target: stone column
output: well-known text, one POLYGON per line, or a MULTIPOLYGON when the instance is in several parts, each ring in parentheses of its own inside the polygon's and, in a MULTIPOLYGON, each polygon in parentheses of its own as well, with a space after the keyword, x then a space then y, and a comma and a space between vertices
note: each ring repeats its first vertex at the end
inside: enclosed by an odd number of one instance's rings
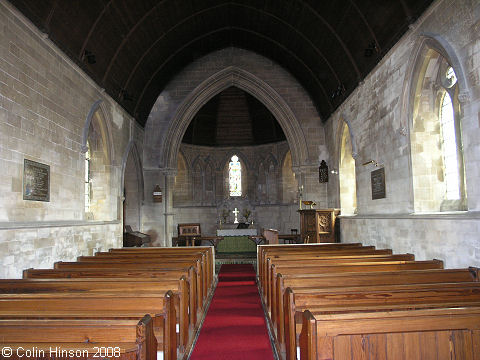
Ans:
POLYGON ((164 246, 172 246, 172 238, 175 234, 174 223, 174 217, 175 215, 173 207, 173 198, 174 184, 176 173, 176 169, 168 168, 162 169, 164 186, 164 246))
POLYGON ((144 179, 145 185, 144 189, 145 193, 145 200, 142 209, 142 231, 150 235, 152 240, 152 246, 166 246, 165 227, 165 208, 167 196, 165 192, 165 177, 161 168, 144 168, 144 179), (162 202, 153 202, 153 190, 157 184, 162 189, 163 197, 162 202))

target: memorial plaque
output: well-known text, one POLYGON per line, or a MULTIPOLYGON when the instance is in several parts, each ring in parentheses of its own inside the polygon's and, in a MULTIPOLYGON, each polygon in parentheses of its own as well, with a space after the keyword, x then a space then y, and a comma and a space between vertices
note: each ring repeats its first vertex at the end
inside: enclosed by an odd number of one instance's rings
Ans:
POLYGON ((50 197, 49 187, 50 169, 49 165, 43 164, 33 161, 25 159, 24 160, 23 192, 23 199, 25 200, 44 201, 49 202, 50 200, 49 195, 50 197))
POLYGON ((371 172, 371 180, 372 196, 372 200, 380 199, 382 198, 386 198, 385 174, 383 167, 379 169, 371 172))

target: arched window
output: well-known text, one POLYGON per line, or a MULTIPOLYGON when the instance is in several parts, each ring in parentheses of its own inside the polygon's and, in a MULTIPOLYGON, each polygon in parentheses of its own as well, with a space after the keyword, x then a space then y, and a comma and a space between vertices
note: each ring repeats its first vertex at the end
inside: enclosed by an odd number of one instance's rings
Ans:
POLYGON ((242 168, 238 156, 234 155, 231 159, 229 163, 229 167, 228 171, 229 177, 229 192, 232 197, 238 196, 242 196, 242 168))
POLYGON ((85 171, 84 184, 85 206, 85 212, 88 213, 91 211, 91 185, 90 164, 91 157, 90 152, 90 146, 88 142, 87 141, 87 146, 88 150, 85 154, 85 171))
POLYGON ((416 66, 411 94, 412 103, 412 121, 410 131, 412 171, 412 178, 414 194, 414 212, 430 212, 466 210, 466 195, 464 169, 461 135, 461 113, 458 95, 460 90, 455 71, 443 51, 434 44, 428 43, 421 54, 419 62, 416 66))
POLYGON ((355 160, 352 154, 352 144, 349 127, 347 123, 344 123, 341 138, 341 143, 339 167, 340 202, 341 208, 341 213, 344 215, 354 215, 357 211, 356 181, 355 164, 355 160))
POLYGON ((447 91, 444 95, 440 107, 440 119, 442 139, 442 145, 444 165, 444 175, 446 186, 446 200, 460 200, 459 183, 457 147, 455 129, 454 114, 452 100, 447 91))
POLYGON ((110 157, 111 155, 108 138, 108 131, 105 118, 102 111, 99 107, 93 114, 89 123, 85 144, 87 152, 85 156, 84 192, 85 194, 85 220, 94 220, 109 221, 117 218, 117 213, 118 207, 116 203, 117 197, 113 196, 115 192, 112 182, 110 157))

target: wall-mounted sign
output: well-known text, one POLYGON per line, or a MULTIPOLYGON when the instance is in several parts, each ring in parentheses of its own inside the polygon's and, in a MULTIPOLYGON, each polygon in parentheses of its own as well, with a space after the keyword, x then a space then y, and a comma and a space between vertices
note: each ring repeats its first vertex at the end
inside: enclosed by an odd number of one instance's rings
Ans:
POLYGON ((25 159, 24 160, 23 189, 23 199, 26 200, 43 201, 50 202, 50 193, 49 188, 50 182, 50 166, 48 165, 25 159))
POLYGON ((372 196, 372 200, 380 199, 382 198, 386 198, 385 172, 384 169, 385 168, 381 168, 371 172, 371 182, 372 196))

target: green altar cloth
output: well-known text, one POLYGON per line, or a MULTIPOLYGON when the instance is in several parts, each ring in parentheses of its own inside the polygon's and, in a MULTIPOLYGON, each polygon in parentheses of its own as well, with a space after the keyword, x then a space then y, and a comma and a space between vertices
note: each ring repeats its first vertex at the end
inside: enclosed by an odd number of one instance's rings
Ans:
POLYGON ((217 253, 229 253, 250 252, 256 252, 256 244, 252 240, 248 239, 248 236, 224 236, 223 240, 218 243, 217 248, 217 253))

